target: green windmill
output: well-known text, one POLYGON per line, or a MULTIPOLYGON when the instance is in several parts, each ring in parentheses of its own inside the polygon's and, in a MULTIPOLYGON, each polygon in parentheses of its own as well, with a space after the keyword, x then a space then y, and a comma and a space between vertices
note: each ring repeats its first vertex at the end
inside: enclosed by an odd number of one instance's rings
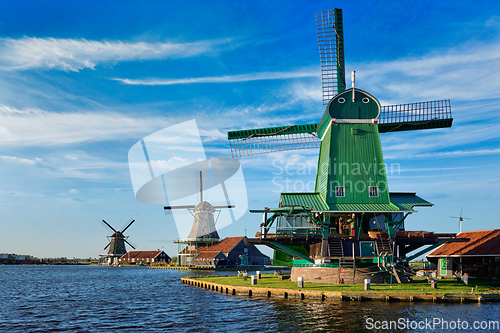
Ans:
MULTIPOLYGON (((396 261, 400 263, 412 259, 405 254, 429 243, 433 248, 448 241, 456 241, 453 234, 435 234, 431 232, 413 232, 405 230, 404 222, 415 206, 432 206, 432 204, 413 193, 389 193, 379 133, 451 127, 452 121, 450 101, 445 100, 386 106, 382 106, 374 96, 355 87, 355 72, 351 73, 352 88, 346 90, 342 13, 341 8, 316 14, 322 76, 323 104, 327 105, 324 115, 319 123, 235 131, 227 132, 233 158, 273 152, 300 149, 319 148, 319 152, 315 191, 311 193, 281 193, 279 207, 250 211, 263 213, 263 219, 256 237, 249 239, 250 243, 267 245, 275 249, 274 264, 286 264, 304 268, 315 266, 338 268, 350 268, 375 266, 377 272, 396 261)), ((342 280, 339 272, 338 280, 342 280)))

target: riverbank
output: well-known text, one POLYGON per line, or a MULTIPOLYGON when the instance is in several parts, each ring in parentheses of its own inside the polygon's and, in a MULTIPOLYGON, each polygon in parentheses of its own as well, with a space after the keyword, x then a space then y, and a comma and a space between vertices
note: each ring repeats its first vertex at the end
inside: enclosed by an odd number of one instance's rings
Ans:
POLYGON ((158 265, 160 266, 150 266, 147 268, 152 269, 166 269, 183 270, 189 270, 189 268, 185 266, 162 266, 158 265))
POLYGON ((148 268, 157 269, 174 269, 183 270, 206 271, 254 271, 289 271, 290 269, 285 266, 248 266, 226 267, 194 267, 170 265, 152 265, 148 268))
POLYGON ((306 283, 303 288, 299 288, 296 282, 281 280, 275 275, 263 274, 256 284, 252 286, 250 276, 245 282, 241 276, 217 276, 187 277, 180 279, 183 284, 210 290, 216 292, 232 295, 273 298, 290 298, 324 300, 365 301, 369 300, 396 301, 404 301, 415 302, 419 301, 461 303, 500 302, 500 290, 482 282, 466 286, 455 280, 440 280, 437 289, 433 289, 425 280, 417 280, 412 283, 391 285, 387 284, 372 284, 370 290, 364 291, 364 285, 334 284, 324 284, 306 283))

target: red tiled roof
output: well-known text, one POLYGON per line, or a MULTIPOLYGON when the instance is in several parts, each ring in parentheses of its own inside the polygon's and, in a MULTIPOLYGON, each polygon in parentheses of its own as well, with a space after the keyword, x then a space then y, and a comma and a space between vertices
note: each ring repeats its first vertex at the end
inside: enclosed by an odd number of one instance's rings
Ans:
POLYGON ((230 252, 237 244, 245 238, 244 236, 241 236, 237 237, 228 237, 222 240, 218 243, 211 246, 204 247, 199 250, 201 251, 219 251, 225 254, 230 252))
POLYGON ((196 257, 196 259, 211 259, 216 257, 222 251, 217 251, 203 250, 205 251, 201 251, 196 257))
POLYGON ((192 250, 188 250, 188 247, 184 248, 180 253, 181 254, 195 254, 200 251, 192 250))
POLYGON ((500 256, 500 229, 494 229, 492 230, 483 230, 458 233, 457 238, 469 238, 470 242, 465 242, 447 243, 438 248, 427 256, 468 256, 475 255, 473 256, 488 255, 496 255, 500 256))
POLYGON ((144 258, 148 258, 153 259, 161 253, 164 252, 160 250, 156 250, 154 251, 133 251, 127 252, 123 257, 122 255, 121 259, 134 258, 139 258, 143 259, 144 258))

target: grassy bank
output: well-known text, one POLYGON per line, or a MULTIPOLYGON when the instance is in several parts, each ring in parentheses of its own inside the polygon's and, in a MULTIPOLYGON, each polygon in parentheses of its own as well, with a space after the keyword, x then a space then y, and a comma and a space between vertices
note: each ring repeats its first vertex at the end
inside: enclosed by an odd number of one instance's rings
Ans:
MULTIPOLYGON (((500 293, 500 287, 489 285, 493 281, 477 280, 469 280, 469 286, 465 286, 462 282, 457 282, 456 279, 447 279, 439 280, 437 289, 433 289, 427 281, 423 279, 417 279, 412 283, 400 284, 394 283, 391 290, 390 284, 372 284, 370 292, 379 293, 398 293, 421 294, 471 294, 471 289, 474 288, 474 294, 479 294, 495 292, 500 293)), ((364 292, 364 286, 357 284, 323 284, 309 283, 305 282, 304 287, 300 290, 323 291, 346 292, 364 292)), ((290 289, 299 290, 297 283, 289 280, 278 280, 278 276, 270 274, 263 274, 262 277, 254 287, 267 288, 290 289)), ((251 287, 251 282, 250 275, 245 282, 242 276, 204 276, 200 277, 190 277, 190 278, 203 281, 241 287, 251 287)))

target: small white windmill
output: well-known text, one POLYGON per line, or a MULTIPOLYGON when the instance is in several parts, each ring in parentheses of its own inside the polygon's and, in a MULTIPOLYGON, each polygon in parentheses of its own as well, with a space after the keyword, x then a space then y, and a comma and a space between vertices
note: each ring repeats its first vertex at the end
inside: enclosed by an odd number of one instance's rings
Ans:
POLYGON ((462 212, 463 210, 461 207, 461 212, 459 217, 454 216, 450 216, 450 218, 455 218, 459 219, 459 224, 460 234, 462 231, 462 222, 465 220, 469 220, 472 218, 467 218, 462 216, 462 212))

